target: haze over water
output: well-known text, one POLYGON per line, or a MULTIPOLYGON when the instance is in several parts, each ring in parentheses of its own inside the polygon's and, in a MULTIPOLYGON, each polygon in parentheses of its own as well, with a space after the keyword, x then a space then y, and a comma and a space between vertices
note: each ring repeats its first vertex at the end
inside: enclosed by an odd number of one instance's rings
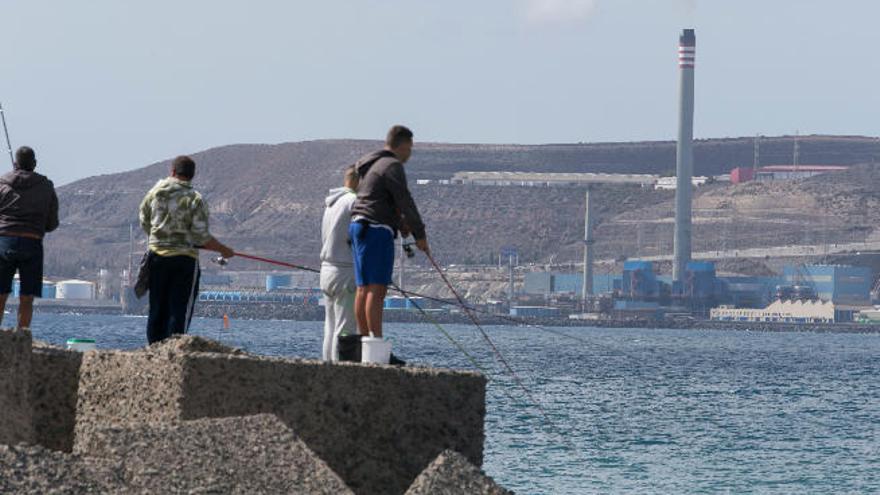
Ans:
MULTIPOLYGON (((557 427, 553 429, 510 380, 494 371, 488 395, 484 470, 504 486, 520 493, 866 493, 880 490, 880 337, 876 335, 736 332, 732 331, 636 330, 569 328, 562 330, 577 340, 523 327, 486 327, 489 333, 557 427)), ((221 320, 194 320, 193 332, 261 355, 318 357, 322 322, 233 321, 231 330, 223 332, 221 320)), ((132 348, 145 344, 143 317, 50 315, 40 314, 35 317, 34 337, 60 345, 69 337, 96 337, 101 348, 132 348)), ((416 364, 470 369, 469 361, 430 325, 389 324, 387 334, 394 339, 395 352, 416 364)), ((486 366, 498 371, 484 341, 471 326, 449 325, 446 329, 486 366)))

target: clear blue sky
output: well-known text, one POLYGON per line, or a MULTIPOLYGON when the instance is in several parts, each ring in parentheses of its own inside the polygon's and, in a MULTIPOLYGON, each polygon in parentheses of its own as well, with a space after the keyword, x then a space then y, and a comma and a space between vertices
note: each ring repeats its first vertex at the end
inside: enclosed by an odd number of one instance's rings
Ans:
POLYGON ((682 27, 697 29, 697 137, 815 133, 877 135, 880 111, 879 2, 872 0, 339 0, 292 1, 158 0, 143 2, 111 0, 67 1, 4 0, 0 7, 2 21, 0 100, 5 106, 14 145, 29 144, 37 149, 41 170, 60 183, 95 174, 132 169, 179 154, 231 143, 270 143, 321 138, 381 138, 389 123, 411 124, 419 140, 451 142, 529 143, 671 139, 676 132, 677 38, 682 27))

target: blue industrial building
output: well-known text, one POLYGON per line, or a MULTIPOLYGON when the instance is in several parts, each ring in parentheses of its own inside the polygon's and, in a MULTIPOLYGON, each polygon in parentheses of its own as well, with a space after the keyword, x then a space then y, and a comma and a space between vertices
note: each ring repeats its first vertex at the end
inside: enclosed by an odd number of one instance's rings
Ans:
POLYGON ((287 292, 269 292, 234 290, 209 290, 199 292, 199 301, 212 302, 243 303, 282 303, 295 304, 318 305, 320 297, 320 291, 300 291, 299 293, 287 292))
POLYGON ((852 305, 870 305, 870 292, 872 288, 872 273, 870 268, 864 267, 833 265, 802 265, 793 267, 785 267, 783 271, 783 277, 785 284, 793 288, 808 287, 819 299, 837 304, 852 305))
POLYGON ((624 262, 623 272, 620 289, 621 296, 634 299, 645 299, 658 297, 660 294, 659 286, 652 262, 648 261, 633 260, 624 262))
MULTIPOLYGON (((873 286, 871 269, 867 267, 832 265, 801 265, 784 267, 782 276, 717 276, 714 262, 692 261, 686 265, 685 277, 681 282, 673 284, 669 275, 656 275, 651 261, 631 260, 625 262, 623 272, 615 276, 605 275, 594 275, 594 294, 613 293, 619 298, 634 301, 658 301, 663 305, 676 300, 678 304, 689 304, 704 308, 724 304, 740 308, 764 308, 782 295, 784 299, 807 299, 816 298, 837 304, 858 306, 870 304, 870 292, 873 286)), ((568 292, 580 295, 583 274, 568 273, 538 272, 525 274, 525 294, 550 295, 568 292)))

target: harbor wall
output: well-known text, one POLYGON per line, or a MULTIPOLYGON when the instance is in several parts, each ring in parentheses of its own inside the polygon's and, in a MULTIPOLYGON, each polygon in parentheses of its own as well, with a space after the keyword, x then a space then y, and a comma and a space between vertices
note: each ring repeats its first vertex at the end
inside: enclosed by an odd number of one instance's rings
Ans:
POLYGON ((195 349, 187 345, 203 345, 189 336, 136 352, 89 352, 83 358, 78 395, 75 452, 88 456, 92 433, 102 426, 130 427, 145 423, 168 423, 205 418, 217 418, 268 413, 276 415, 343 479, 355 493, 404 493, 421 471, 446 449, 458 451, 477 467, 482 465, 483 453, 486 379, 478 373, 411 367, 397 367, 270 358, 247 355, 220 348, 195 349))
POLYGON ((31 349, 32 341, 30 331, 0 330, 0 412, 2 412, 0 423, 0 444, 33 443, 34 436, 31 401, 29 387, 29 378, 31 374, 31 349))

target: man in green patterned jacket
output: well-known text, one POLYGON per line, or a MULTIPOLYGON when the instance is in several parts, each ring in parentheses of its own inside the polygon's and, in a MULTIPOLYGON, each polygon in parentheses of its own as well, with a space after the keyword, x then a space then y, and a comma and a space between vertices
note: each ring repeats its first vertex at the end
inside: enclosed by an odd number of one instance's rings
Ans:
POLYGON ((149 314, 147 326, 148 343, 158 342, 174 334, 186 333, 197 296, 199 279, 198 247, 219 252, 225 258, 232 258, 235 252, 218 241, 208 231, 208 207, 200 194, 193 189, 191 182, 195 174, 195 163, 189 156, 179 156, 173 160, 170 177, 160 180, 146 195, 141 203, 139 212, 140 224, 149 237, 148 265, 149 269, 149 314))

